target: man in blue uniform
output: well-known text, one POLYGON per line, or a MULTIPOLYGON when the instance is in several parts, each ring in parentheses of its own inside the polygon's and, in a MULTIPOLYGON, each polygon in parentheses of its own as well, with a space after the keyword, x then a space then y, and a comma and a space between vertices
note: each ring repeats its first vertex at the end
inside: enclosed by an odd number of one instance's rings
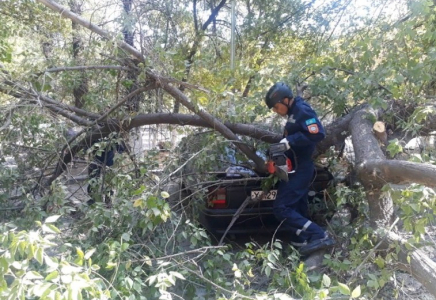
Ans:
POLYGON ((296 172, 288 174, 289 182, 280 181, 278 188, 278 193, 274 205, 273 211, 276 218, 283 223, 283 225, 290 229, 291 235, 291 243, 298 248, 301 255, 307 255, 319 250, 328 248, 333 246, 335 242, 320 226, 309 220, 307 215, 308 211, 307 198, 310 184, 314 174, 314 166, 312 157, 316 144, 322 140, 325 136, 325 131, 316 114, 312 108, 302 98, 298 96, 294 98, 292 91, 285 83, 280 82, 273 85, 266 94, 265 100, 268 107, 281 116, 289 118, 285 126, 283 138, 280 142, 285 144, 287 149, 285 154, 291 161, 295 171, 296 172))
MULTIPOLYGON (((94 143, 107 143, 107 144, 102 151, 93 150, 93 154, 95 155, 93 161, 89 164, 88 169, 89 184, 87 189, 87 193, 92 198, 86 202, 89 206, 95 203, 97 199, 103 198, 103 195, 99 196, 101 193, 97 184, 96 180, 101 177, 102 169, 107 166, 111 167, 114 163, 115 152, 121 153, 125 150, 125 146, 123 142, 121 143, 116 142, 112 144, 110 140, 103 141, 99 140, 94 143)), ((109 205, 111 202, 111 197, 114 191, 110 190, 104 193, 104 202, 109 205)))

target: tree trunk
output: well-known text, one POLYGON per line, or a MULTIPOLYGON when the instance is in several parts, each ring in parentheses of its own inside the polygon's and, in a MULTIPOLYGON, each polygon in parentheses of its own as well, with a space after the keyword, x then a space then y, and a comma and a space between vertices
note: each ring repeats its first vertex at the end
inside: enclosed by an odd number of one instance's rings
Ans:
MULTIPOLYGON (((393 201, 388 197, 382 197, 381 189, 387 182, 396 183, 414 182, 435 186, 434 178, 436 170, 436 166, 427 164, 420 164, 408 162, 387 160, 381 150, 378 142, 372 131, 373 125, 369 120, 374 117, 374 111, 368 108, 355 113, 350 124, 350 129, 356 158, 357 174, 365 189, 370 211, 370 223, 374 229, 388 228, 391 223, 393 215, 393 201)), ((400 251, 399 260, 403 265, 403 269, 407 271, 417 279, 432 295, 436 296, 436 264, 421 251, 416 249, 411 252, 406 247, 407 243, 393 233, 388 233, 387 240, 383 245, 385 250, 395 242, 400 242, 400 251)), ((375 231, 379 239, 384 238, 380 233, 380 230, 375 231)))
MULTIPOLYGON (((84 106, 84 102, 83 98, 88 92, 88 82, 85 71, 83 70, 79 71, 80 75, 78 79, 78 83, 74 83, 73 93, 75 101, 75 105, 77 108, 81 108, 84 106)), ((79 25, 72 19, 72 36, 73 58, 77 65, 81 65, 81 58, 80 54, 82 47, 83 42, 80 35, 79 30, 79 25)), ((69 5, 72 11, 78 15, 82 14, 81 4, 74 0, 69 1, 69 5)))

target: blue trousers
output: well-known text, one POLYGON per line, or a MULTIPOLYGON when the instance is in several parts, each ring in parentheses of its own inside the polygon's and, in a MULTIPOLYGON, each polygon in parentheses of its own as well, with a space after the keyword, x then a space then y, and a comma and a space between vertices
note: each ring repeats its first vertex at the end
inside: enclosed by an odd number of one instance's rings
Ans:
POLYGON ((323 238, 325 234, 324 230, 319 226, 308 219, 308 205, 307 200, 309 187, 314 175, 314 167, 313 162, 310 161, 306 162, 299 162, 298 167, 295 173, 288 174, 289 182, 281 181, 279 183, 277 197, 274 203, 273 212, 275 216, 291 233, 291 241, 297 244, 311 241, 323 238))

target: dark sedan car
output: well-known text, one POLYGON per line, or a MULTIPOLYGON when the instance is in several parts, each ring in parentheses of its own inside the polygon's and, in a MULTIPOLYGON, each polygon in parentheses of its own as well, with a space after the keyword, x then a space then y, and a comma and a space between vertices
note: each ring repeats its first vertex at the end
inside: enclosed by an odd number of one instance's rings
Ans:
MULTIPOLYGON (((233 217, 247 197, 251 199, 255 199, 262 194, 261 182, 266 177, 260 177, 247 169, 238 168, 236 169, 231 167, 225 172, 220 172, 216 174, 217 184, 207 188, 207 195, 200 209, 200 223, 210 232, 216 236, 220 236, 224 233, 231 222, 233 217)), ((228 232, 233 234, 242 233, 270 233, 284 229, 279 227, 280 224, 274 216, 272 210, 277 191, 274 186, 269 192, 263 195, 260 201, 254 201, 242 210, 237 219, 228 232)), ((332 174, 326 168, 320 167, 315 167, 313 181, 310 187, 308 197, 310 203, 317 199, 322 199, 322 191, 326 189, 331 183, 333 179, 332 174)))
MULTIPOLYGON (((179 146, 178 155, 180 160, 177 166, 178 170, 182 170, 183 178, 180 183, 176 185, 175 190, 182 190, 192 197, 184 197, 186 206, 193 205, 199 216, 199 222, 211 233, 217 237, 223 234, 231 222, 233 217, 247 197, 254 199, 262 193, 262 183, 268 176, 267 174, 261 175, 252 172, 252 164, 246 161, 245 157, 238 155, 238 151, 231 145, 227 143, 214 143, 217 139, 211 132, 191 135, 183 139, 179 146)), ((232 234, 243 233, 274 233, 280 224, 273 215, 272 209, 277 193, 276 187, 272 187, 259 201, 251 203, 245 207, 231 228, 228 232, 232 234)), ((318 166, 314 170, 314 176, 309 192, 309 210, 311 209, 324 218, 326 212, 324 199, 322 193, 332 181, 333 177, 327 168, 318 166)), ((257 151, 258 155, 266 160, 265 151, 257 151)), ((310 214, 313 220, 314 213, 310 214)), ((319 220, 315 219, 318 224, 320 224, 319 220)), ((176 191, 174 195, 180 195, 176 191)), ((178 202, 177 198, 172 202, 178 202)))

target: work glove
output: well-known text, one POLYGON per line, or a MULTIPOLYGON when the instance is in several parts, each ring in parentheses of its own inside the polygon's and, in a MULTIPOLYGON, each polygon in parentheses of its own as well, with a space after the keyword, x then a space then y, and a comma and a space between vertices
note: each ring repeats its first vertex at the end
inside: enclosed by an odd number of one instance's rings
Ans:
POLYGON ((286 148, 287 151, 288 149, 289 151, 290 147, 288 140, 285 138, 284 138, 279 142, 285 144, 286 148))

